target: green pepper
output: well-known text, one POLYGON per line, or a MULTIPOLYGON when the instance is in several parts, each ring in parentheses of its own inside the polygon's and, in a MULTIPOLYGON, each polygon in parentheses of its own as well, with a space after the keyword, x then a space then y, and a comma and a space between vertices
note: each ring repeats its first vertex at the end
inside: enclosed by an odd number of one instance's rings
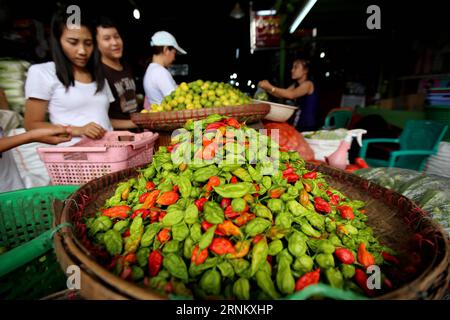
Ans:
POLYGON ((307 249, 307 246, 301 235, 300 236, 297 232, 293 232, 290 236, 288 240, 288 248, 290 253, 296 257, 299 257, 305 254, 307 249))
POLYGON ((293 269, 300 272, 305 273, 312 271, 314 263, 313 259, 310 256, 306 255, 302 255, 295 260, 293 265, 293 269))
POLYGON ((225 217, 224 214, 223 210, 217 202, 211 201, 207 201, 204 205, 204 216, 206 221, 213 224, 218 224, 223 223, 225 217))
POLYGON ((95 235, 95 242, 100 245, 104 244, 104 234, 106 233, 102 232, 100 232, 95 235))
POLYGON ((147 226, 145 231, 141 239, 141 246, 144 247, 149 247, 152 243, 157 234, 161 229, 162 228, 162 224, 160 223, 154 223, 147 226))
POLYGON ((163 192, 171 191, 173 190, 173 186, 172 182, 168 179, 165 179, 167 180, 161 183, 157 186, 157 189, 160 190, 160 194, 165 193, 163 192))
POLYGON ((218 175, 219 171, 219 170, 215 165, 212 165, 196 170, 193 175, 193 180, 196 182, 205 182, 209 180, 212 176, 214 176, 218 175))
POLYGON ((185 211, 184 222, 190 225, 191 225, 197 222, 198 220, 198 214, 199 212, 197 207, 194 203, 190 203, 192 204, 188 205, 185 211))
POLYGON ((325 218, 325 221, 326 231, 330 233, 334 232, 336 229, 336 222, 332 220, 329 218, 325 218))
POLYGON ((318 245, 318 252, 332 254, 335 250, 335 246, 330 242, 332 241, 326 240, 320 240, 319 244, 318 245))
POLYGON ((324 269, 333 268, 335 265, 334 259, 332 254, 320 253, 318 254, 317 254, 315 259, 316 261, 316 262, 321 269, 324 269))
POLYGON ((344 278, 347 279, 351 279, 354 277, 355 273, 355 266, 353 265, 345 264, 341 264, 340 267, 340 269, 344 278))
POLYGON ((233 171, 232 170, 232 174, 239 178, 240 179, 245 182, 253 182, 253 180, 248 171, 241 167, 239 167, 239 168, 233 171))
POLYGON ((287 202, 294 199, 298 198, 299 194, 298 190, 293 186, 289 186, 286 193, 285 193, 280 197, 283 201, 287 202))
POLYGON ((344 281, 342 273, 337 269, 333 268, 330 268, 325 270, 325 275, 327 279, 331 286, 337 288, 342 289, 343 287, 344 281))
POLYGON ((255 213, 257 217, 259 217, 267 219, 271 221, 273 220, 273 218, 271 210, 267 207, 259 203, 258 204, 257 203, 253 209, 254 214, 255 213))
POLYGON ((278 268, 276 277, 276 281, 278 288, 282 294, 286 295, 291 294, 294 292, 295 286, 295 280, 292 274, 289 260, 283 257, 279 260, 278 264, 278 268))
POLYGON ((148 248, 142 248, 142 247, 137 251, 136 256, 136 258, 138 263, 140 267, 145 267, 148 263, 148 258, 150 254, 150 249, 148 248))
POLYGON ((209 228, 202 236, 199 243, 199 249, 202 250, 206 248, 211 244, 214 237, 214 233, 217 226, 215 224, 214 226, 209 228))
POLYGON ((200 280, 199 284, 201 289, 205 291, 206 294, 215 295, 219 295, 221 290, 221 277, 220 273, 216 270, 214 269, 210 269, 205 272, 200 280))
POLYGON ((106 231, 103 237, 103 241, 109 254, 113 256, 121 254, 123 246, 123 242, 122 237, 119 232, 113 229, 106 231))
POLYGON ((259 170, 253 168, 250 164, 247 168, 250 175, 253 181, 260 183, 262 181, 263 177, 259 170))
POLYGON ((113 225, 113 223, 109 217, 103 216, 99 216, 92 222, 89 231, 90 235, 94 236, 97 232, 104 232, 110 230, 113 225))
POLYGON ((250 264, 247 260, 240 258, 236 259, 231 259, 229 260, 233 267, 236 274, 237 275, 240 277, 242 277, 245 273, 246 270, 249 270, 250 266, 250 264))
POLYGON ((255 244, 252 250, 251 274, 252 277, 257 271, 258 271, 262 264, 266 261, 268 254, 269 249, 268 246, 266 238, 264 238, 255 244))
POLYGON ((232 200, 231 205, 233 211, 239 213, 243 212, 247 206, 247 202, 242 198, 236 198, 232 200))
POLYGON ((188 281, 188 273, 186 265, 182 258, 177 255, 177 254, 174 253, 170 253, 164 257, 163 262, 164 268, 166 268, 169 273, 173 276, 182 280, 186 282, 188 281))
POLYGON ((187 177, 181 176, 177 178, 177 184, 179 188, 181 195, 184 198, 189 198, 192 190, 192 186, 191 182, 187 177))
POLYGON ((269 199, 267 202, 267 207, 272 211, 270 212, 277 213, 282 212, 284 209, 284 204, 282 200, 280 199, 269 199))
POLYGON ((331 234, 328 238, 328 239, 335 247, 339 247, 343 246, 343 245, 339 237, 335 234, 331 234))
POLYGON ((317 213, 313 212, 307 212, 309 213, 305 216, 309 223, 315 228, 321 231, 323 231, 325 228, 325 218, 321 215, 317 213))
POLYGON ((152 165, 151 165, 145 169, 143 173, 143 174, 146 179, 150 179, 154 177, 156 173, 155 167, 152 165))
POLYGON ((222 277, 227 278, 233 279, 234 275, 235 275, 233 267, 230 262, 226 261, 223 261, 217 265, 217 267, 220 271, 222 275, 222 277))
POLYGON ((263 185, 267 190, 271 188, 272 184, 272 181, 270 177, 266 176, 265 175, 262 179, 262 183, 263 185))
POLYGON ((313 228, 306 220, 304 220, 301 225, 301 231, 307 235, 315 238, 319 238, 321 237, 321 233, 313 228))
POLYGON ((269 228, 272 224, 271 222, 265 219, 257 217, 249 222, 245 227, 245 233, 250 236, 252 237, 257 235, 258 234, 262 233, 269 228))
POLYGON ((116 222, 116 223, 113 228, 113 229, 117 231, 121 234, 127 230, 129 225, 129 220, 123 220, 116 222))
POLYGON ((180 242, 175 240, 171 240, 166 243, 165 244, 163 248, 163 253, 166 254, 172 253, 176 253, 180 250, 179 249, 180 242))
POLYGON ((260 289, 272 299, 278 299, 280 296, 278 292, 276 291, 275 286, 271 278, 270 274, 267 273, 263 271, 260 271, 256 272, 256 282, 260 289))
POLYGON ((137 249, 140 244, 144 232, 143 219, 139 216, 133 220, 133 221, 130 227, 130 236, 125 239, 125 252, 127 253, 131 253, 136 252, 137 249))
POLYGON ((249 300, 250 298, 250 283, 248 279, 244 278, 239 278, 238 280, 234 282, 233 289, 233 293, 236 297, 237 299, 242 300, 249 300))
POLYGON ((251 191, 254 187, 252 183, 244 182, 237 182, 239 183, 221 185, 214 187, 215 192, 219 194, 221 196, 225 198, 241 198, 251 191))
POLYGON ((302 160, 302 159, 298 152, 296 151, 288 151, 289 155, 290 161, 295 162, 293 161, 301 160, 302 160))
POLYGON ((291 200, 287 202, 287 207, 292 214, 297 217, 299 217, 307 215, 310 212, 298 202, 295 200, 291 200))
POLYGON ((201 239, 202 238, 201 225, 198 223, 194 223, 190 228, 190 236, 194 242, 194 243, 198 243, 201 239))
POLYGON ((192 238, 191 237, 187 237, 184 242, 183 247, 183 257, 190 260, 191 259, 195 244, 192 238))
POLYGON ((171 206, 172 208, 178 205, 172 205, 168 207, 167 213, 162 220, 163 226, 165 227, 169 227, 179 223, 184 219, 185 213, 184 215, 184 210, 180 209, 172 209, 171 211, 171 206))
POLYGON ((207 258, 205 262, 199 265, 194 264, 196 263, 191 263, 189 267, 189 275, 192 277, 196 277, 200 275, 206 270, 210 269, 214 267, 218 264, 218 257, 214 257, 212 258, 207 258))
POLYGON ((221 120, 224 118, 222 115, 218 114, 211 114, 213 115, 209 115, 205 120, 205 123, 208 124, 209 124, 220 121, 221 120))
POLYGON ((186 286, 183 282, 179 281, 176 281, 172 280, 173 288, 173 293, 178 296, 183 297, 191 297, 192 295, 192 291, 186 287, 186 286))
POLYGON ((144 272, 142 268, 138 266, 132 266, 132 278, 134 281, 138 281, 144 278, 144 272))
POLYGON ((182 241, 188 237, 190 233, 190 231, 186 223, 182 222, 177 224, 172 227, 172 237, 173 239, 178 241, 182 241))
POLYGON ((290 233, 290 229, 285 229, 278 226, 274 226, 270 228, 266 234, 267 237, 272 240, 277 240, 281 239, 290 233))
POLYGON ((275 256, 283 250, 283 242, 280 240, 274 240, 269 243, 269 249, 268 254, 272 256, 275 256))
POLYGON ((283 229, 287 229, 291 228, 292 222, 292 218, 290 213, 286 211, 283 211, 276 216, 275 221, 275 225, 283 229))

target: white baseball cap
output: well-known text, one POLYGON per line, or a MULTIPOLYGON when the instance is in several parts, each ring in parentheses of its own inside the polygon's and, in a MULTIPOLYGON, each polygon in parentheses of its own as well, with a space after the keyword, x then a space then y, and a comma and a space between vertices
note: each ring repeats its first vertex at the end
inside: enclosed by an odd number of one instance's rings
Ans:
POLYGON ((179 53, 183 54, 187 54, 187 52, 180 47, 177 42, 173 35, 172 36, 169 32, 163 31, 157 31, 152 37, 150 42, 151 46, 171 46, 175 48, 179 53))

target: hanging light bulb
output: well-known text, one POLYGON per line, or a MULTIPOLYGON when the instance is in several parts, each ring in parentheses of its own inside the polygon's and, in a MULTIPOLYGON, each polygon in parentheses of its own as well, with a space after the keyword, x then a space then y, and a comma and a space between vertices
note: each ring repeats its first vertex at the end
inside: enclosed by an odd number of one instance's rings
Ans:
POLYGON ((140 18, 140 12, 137 8, 133 10, 133 17, 137 20, 141 19, 140 18))
POLYGON ((244 13, 240 6, 239 2, 237 2, 234 7, 232 11, 230 12, 230 16, 233 18, 238 19, 242 19, 240 18, 244 17, 244 13))

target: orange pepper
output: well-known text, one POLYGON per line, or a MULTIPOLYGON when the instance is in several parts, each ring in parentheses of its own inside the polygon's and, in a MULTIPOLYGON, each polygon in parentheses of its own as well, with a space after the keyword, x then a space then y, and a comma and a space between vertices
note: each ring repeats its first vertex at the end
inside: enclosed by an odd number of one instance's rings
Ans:
POLYGON ((154 207, 157 198, 160 192, 160 190, 155 190, 151 191, 147 197, 146 197, 142 207, 144 209, 148 209, 152 207, 154 207))
POLYGON ((239 228, 229 220, 226 220, 222 223, 217 225, 217 230, 227 236, 242 236, 242 234, 239 228))
POLYGON ((157 199, 156 203, 162 205, 171 205, 177 202, 179 197, 178 193, 174 191, 168 191, 164 193, 157 199))
POLYGON ((358 249, 358 262, 362 264, 365 268, 369 268, 368 267, 375 264, 375 260, 374 256, 367 251, 364 242, 361 242, 358 249))

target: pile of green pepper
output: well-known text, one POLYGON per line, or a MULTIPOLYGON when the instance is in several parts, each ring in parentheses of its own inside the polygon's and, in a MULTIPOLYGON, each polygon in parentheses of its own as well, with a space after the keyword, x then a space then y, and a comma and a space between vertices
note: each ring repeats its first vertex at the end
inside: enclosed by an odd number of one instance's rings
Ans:
POLYGON ((181 133, 173 138, 170 147, 161 147, 155 154, 152 162, 135 178, 119 183, 114 195, 99 210, 96 216, 86 220, 89 238, 108 252, 111 259, 106 267, 119 276, 164 294, 173 294, 203 299, 212 298, 239 299, 274 299, 283 297, 316 283, 325 283, 337 288, 356 291, 371 297, 392 288, 395 284, 382 273, 382 291, 368 289, 366 269, 372 265, 399 264, 394 252, 377 241, 371 228, 366 225, 367 218, 362 201, 352 200, 330 186, 321 173, 307 170, 298 153, 280 149, 275 142, 232 118, 214 115, 196 122, 188 121, 181 133), (262 139, 265 156, 273 155, 272 149, 278 148, 277 157, 271 156, 270 162, 256 162, 247 139, 238 143, 235 139, 239 132, 262 139), (202 134, 202 141, 195 141, 190 134, 200 127, 202 134), (218 155, 231 157, 235 162, 213 162, 218 155), (185 162, 193 156, 195 162, 185 162), (274 166, 275 161, 279 161, 279 167, 274 166))

